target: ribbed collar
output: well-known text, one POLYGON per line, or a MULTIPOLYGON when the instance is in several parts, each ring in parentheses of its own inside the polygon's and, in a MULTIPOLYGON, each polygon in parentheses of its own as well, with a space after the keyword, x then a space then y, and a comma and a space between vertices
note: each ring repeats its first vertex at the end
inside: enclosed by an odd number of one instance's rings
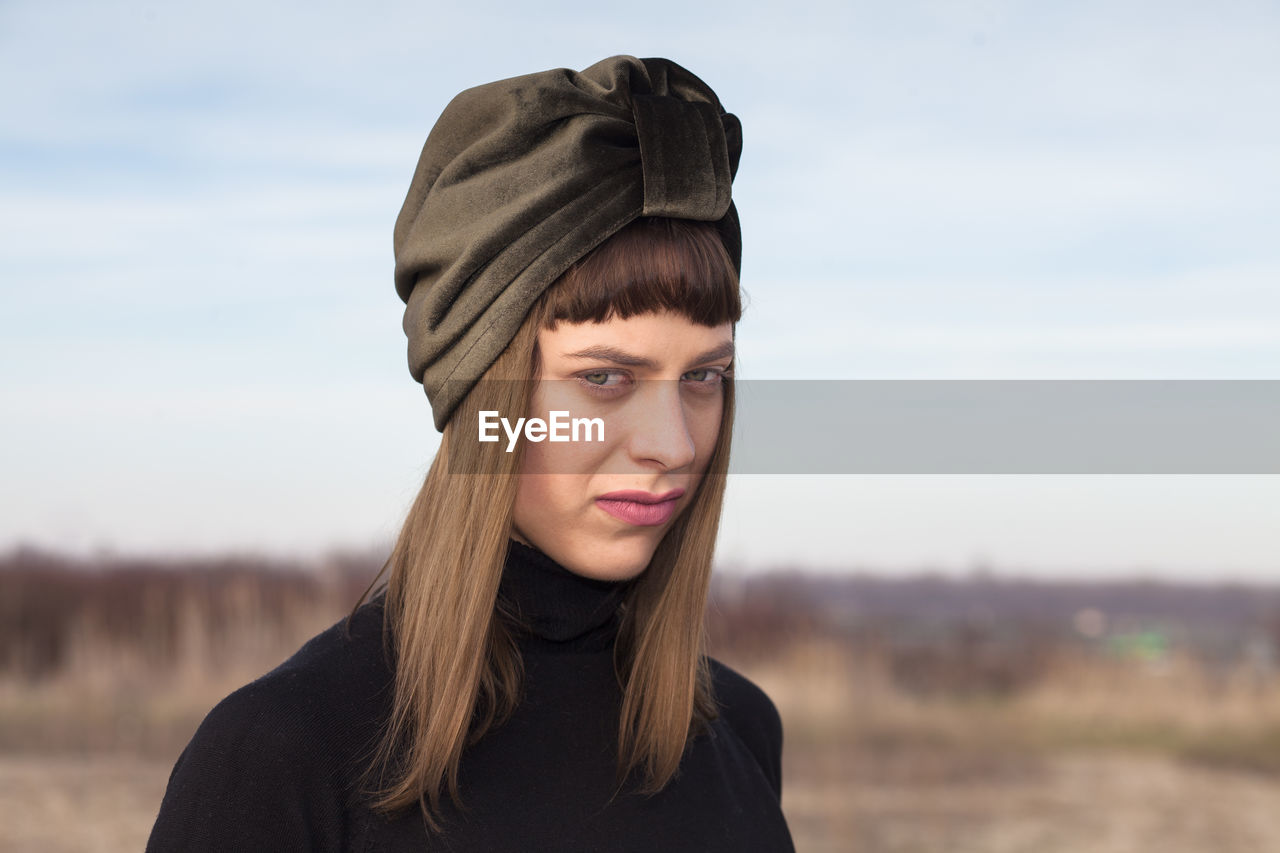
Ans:
POLYGON ((535 548, 510 539, 509 550, 500 584, 499 596, 513 608, 531 633, 521 640, 525 648, 565 651, 597 651, 610 647, 616 638, 620 613, 619 608, 632 581, 604 581, 581 576, 565 568, 535 548))

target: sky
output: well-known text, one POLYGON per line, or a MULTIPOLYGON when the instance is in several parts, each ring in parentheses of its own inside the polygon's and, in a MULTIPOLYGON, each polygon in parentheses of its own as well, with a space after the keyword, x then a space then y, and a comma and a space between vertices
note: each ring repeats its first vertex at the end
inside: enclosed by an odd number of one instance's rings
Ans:
MULTIPOLYGON (((45 3, 11 0, 0 5, 0 460, 0 550, 23 544, 70 552, 319 554, 331 548, 385 547, 395 535, 438 443, 425 396, 408 374, 399 300, 392 284, 391 230, 426 134, 451 96, 472 85, 558 66, 580 69, 612 54, 670 57, 703 78, 744 124, 744 152, 733 192, 743 223, 746 314, 737 331, 739 377, 763 379, 1280 379, 1280 115, 1269 107, 1280 84, 1280 8, 1273 3, 1090 2, 648 3, 640 10, 562 3, 45 3)), ((795 566, 901 573, 990 571, 1034 576, 1270 580, 1280 577, 1280 476, 903 476, 736 477, 730 483, 719 553, 724 566, 750 570, 795 566)))

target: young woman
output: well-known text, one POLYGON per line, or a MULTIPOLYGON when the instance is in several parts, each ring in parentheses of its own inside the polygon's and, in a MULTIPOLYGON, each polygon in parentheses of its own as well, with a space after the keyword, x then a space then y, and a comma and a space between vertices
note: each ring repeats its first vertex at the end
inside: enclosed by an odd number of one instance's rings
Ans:
POLYGON ((701 80, 668 60, 619 56, 576 73, 563 68, 480 86, 455 97, 430 134, 396 228, 396 284, 404 301, 411 370, 429 396, 442 443, 389 559, 386 587, 271 673, 229 696, 211 712, 175 766, 148 850, 792 851, 780 804, 782 728, 775 706, 757 685, 705 654, 703 619, 733 427, 733 328, 739 317, 740 231, 729 191, 742 145, 739 124, 701 80))

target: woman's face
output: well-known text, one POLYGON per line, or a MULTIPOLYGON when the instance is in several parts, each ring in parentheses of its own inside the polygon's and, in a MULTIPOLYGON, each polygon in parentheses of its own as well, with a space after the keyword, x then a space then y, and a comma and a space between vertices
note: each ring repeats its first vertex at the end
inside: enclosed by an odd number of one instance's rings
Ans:
POLYGON ((532 416, 550 423, 552 411, 568 412, 567 419, 600 418, 604 440, 597 440, 600 430, 579 429, 578 440, 526 442, 514 514, 514 537, 537 548, 576 574, 604 580, 627 580, 642 572, 676 517, 687 508, 714 449, 723 411, 722 377, 733 358, 733 326, 727 323, 714 327, 698 326, 677 313, 663 312, 585 324, 560 323, 555 330, 538 332, 541 375, 533 394, 532 416))

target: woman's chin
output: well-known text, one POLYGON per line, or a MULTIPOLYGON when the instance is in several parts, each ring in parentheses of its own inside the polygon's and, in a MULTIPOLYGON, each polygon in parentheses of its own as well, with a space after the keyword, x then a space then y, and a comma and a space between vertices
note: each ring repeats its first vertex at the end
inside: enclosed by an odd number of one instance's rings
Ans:
POLYGON ((628 537, 627 539, 593 543, 581 543, 560 562, 566 568, 581 576, 608 581, 624 581, 633 579, 643 573, 650 563, 657 544, 641 537, 628 537))

